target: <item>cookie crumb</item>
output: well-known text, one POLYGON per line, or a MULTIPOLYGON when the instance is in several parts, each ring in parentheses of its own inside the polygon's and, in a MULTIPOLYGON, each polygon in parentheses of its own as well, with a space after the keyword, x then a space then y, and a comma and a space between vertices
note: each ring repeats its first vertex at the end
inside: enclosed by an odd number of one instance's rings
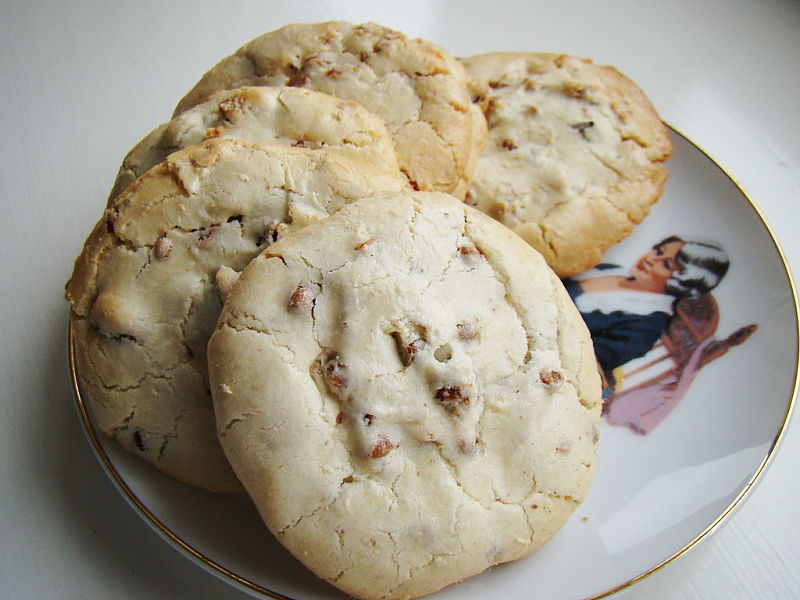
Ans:
POLYGON ((157 241, 154 247, 154 254, 157 260, 161 261, 165 260, 169 257, 173 247, 173 243, 166 237, 162 235, 157 241))
POLYGON ((279 238, 288 228, 286 223, 276 220, 267 225, 262 236, 258 242, 258 246, 275 243, 279 238))
POLYGON ((232 98, 229 98, 223 101, 218 105, 221 113, 226 120, 233 123, 243 113, 242 108, 242 100, 236 96, 232 98))

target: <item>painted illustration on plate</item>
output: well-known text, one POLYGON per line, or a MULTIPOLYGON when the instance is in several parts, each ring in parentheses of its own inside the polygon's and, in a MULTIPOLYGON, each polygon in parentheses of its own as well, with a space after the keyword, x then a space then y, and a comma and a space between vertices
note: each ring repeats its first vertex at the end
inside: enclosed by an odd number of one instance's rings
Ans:
POLYGON ((563 281, 589 328, 603 379, 604 417, 609 424, 628 428, 641 436, 651 432, 678 404, 701 369, 747 339, 758 327, 754 324, 742 326, 723 339, 716 337, 720 308, 711 291, 725 278, 729 265, 728 254, 716 243, 685 240, 677 236, 670 236, 657 243, 628 269, 617 265, 603 264, 563 281))

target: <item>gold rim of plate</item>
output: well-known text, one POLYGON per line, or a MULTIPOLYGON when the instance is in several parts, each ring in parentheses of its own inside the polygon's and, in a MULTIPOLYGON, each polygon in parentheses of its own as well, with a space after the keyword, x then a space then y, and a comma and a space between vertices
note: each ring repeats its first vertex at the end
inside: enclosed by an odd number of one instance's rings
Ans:
MULTIPOLYGON (((782 423, 766 454, 752 476, 729 505, 704 529, 675 553, 642 573, 603 592, 586 598, 583 600, 600 600, 630 587, 660 570, 688 552, 716 531, 747 498, 773 459, 784 436, 796 401, 798 384, 800 380, 800 310, 796 287, 785 256, 772 229, 755 203, 728 171, 709 155, 706 151, 687 136, 667 123, 669 129, 697 149, 731 181, 750 205, 766 230, 782 263, 792 297, 795 321, 795 335, 797 340, 795 369, 790 396, 782 423)), ((156 531, 213 572, 248 590, 279 600, 300 600, 275 592, 238 575, 210 558, 186 542, 158 518, 138 497, 125 480, 107 453, 94 426, 86 403, 81 393, 76 366, 74 346, 73 317, 70 312, 68 334, 68 346, 70 379, 79 415, 86 433, 95 452, 110 477, 129 502, 156 531)))

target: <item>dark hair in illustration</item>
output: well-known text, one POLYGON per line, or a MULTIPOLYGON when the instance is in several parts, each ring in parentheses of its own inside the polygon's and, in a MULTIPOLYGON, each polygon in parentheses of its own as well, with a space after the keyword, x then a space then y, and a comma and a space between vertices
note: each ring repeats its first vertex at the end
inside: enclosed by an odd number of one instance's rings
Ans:
POLYGON ((666 292, 678 298, 694 298, 713 290, 725 275, 729 267, 729 261, 727 253, 720 247, 712 243, 692 241, 686 241, 677 236, 670 236, 654 246, 655 250, 670 242, 682 242, 682 246, 676 257, 676 261, 680 267, 666 283, 666 292))

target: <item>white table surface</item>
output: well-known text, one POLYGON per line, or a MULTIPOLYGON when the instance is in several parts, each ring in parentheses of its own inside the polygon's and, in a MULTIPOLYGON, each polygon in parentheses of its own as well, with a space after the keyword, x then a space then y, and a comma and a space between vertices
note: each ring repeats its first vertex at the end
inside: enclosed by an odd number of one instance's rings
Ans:
MULTIPOLYGON (((0 150, 0 265, 2 269, 0 445, 0 598, 243 599, 245 595, 197 567, 169 547, 132 511, 103 473, 82 433, 70 391, 67 371, 65 282, 85 236, 98 217, 122 156, 140 137, 169 116, 175 103, 206 69, 250 38, 289 22, 342 18, 353 21, 375 20, 414 36, 427 37, 461 56, 502 49, 556 51, 586 56, 617 67, 643 86, 665 120, 702 147, 735 178, 765 215, 795 272, 800 268, 800 3, 790 0, 565 1, 349 2, 341 0, 261 2, 51 2, 3 0, 0 23, 0 82, 4 141, 0 150)), ((800 426, 795 418, 774 461, 748 500, 711 539, 622 595, 628 598, 667 599, 800 598, 800 523, 795 510, 800 491, 800 426)))

